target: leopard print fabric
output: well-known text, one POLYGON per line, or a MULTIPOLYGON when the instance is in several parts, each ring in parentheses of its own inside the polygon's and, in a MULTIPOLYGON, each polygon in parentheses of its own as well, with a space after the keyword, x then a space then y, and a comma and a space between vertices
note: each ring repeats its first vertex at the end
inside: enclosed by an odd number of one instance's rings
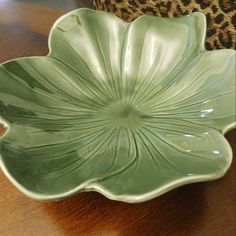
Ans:
POLYGON ((229 48, 236 49, 236 0, 167 0, 93 0, 93 3, 96 9, 103 10, 115 13, 118 16, 129 22, 133 20, 139 16, 143 14, 147 14, 160 16, 165 17, 175 17, 184 15, 199 11, 205 14, 207 19, 207 34, 206 47, 208 50, 225 48, 229 48))

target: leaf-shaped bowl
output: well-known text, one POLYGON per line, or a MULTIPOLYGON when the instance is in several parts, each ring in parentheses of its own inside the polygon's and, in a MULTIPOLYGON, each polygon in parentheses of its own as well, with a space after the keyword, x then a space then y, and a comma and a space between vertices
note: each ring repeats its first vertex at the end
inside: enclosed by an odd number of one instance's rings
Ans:
POLYGON ((109 13, 85 9, 81 9, 70 12, 56 21, 50 33, 49 40, 50 53, 44 57, 32 57, 15 59, 0 65, 0 108, 1 122, 6 128, 6 132, 1 138, 1 149, 0 166, 5 174, 17 188, 30 197, 42 200, 51 200, 65 198, 82 191, 97 191, 111 199, 134 203, 148 200, 184 184, 215 179, 221 177, 230 166, 232 156, 231 149, 223 134, 235 125, 235 90, 234 67, 235 52, 230 50, 206 51, 204 47, 206 24, 204 15, 199 13, 177 18, 165 18, 150 16, 142 16, 131 23, 126 23, 109 13))

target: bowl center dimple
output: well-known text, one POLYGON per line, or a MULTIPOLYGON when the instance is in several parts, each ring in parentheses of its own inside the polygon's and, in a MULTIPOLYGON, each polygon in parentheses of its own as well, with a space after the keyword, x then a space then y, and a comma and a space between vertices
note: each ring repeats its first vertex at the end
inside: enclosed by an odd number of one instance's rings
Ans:
POLYGON ((134 118, 139 116, 140 114, 133 106, 129 105, 124 105, 124 106, 117 109, 117 113, 115 113, 116 116, 122 118, 120 119, 131 118, 133 117, 134 118))
POLYGON ((130 128, 132 129, 139 126, 143 121, 144 119, 144 113, 141 111, 140 111, 138 107, 133 104, 130 104, 118 102, 109 106, 106 112, 106 116, 109 121, 109 123, 113 126, 117 127, 130 128))

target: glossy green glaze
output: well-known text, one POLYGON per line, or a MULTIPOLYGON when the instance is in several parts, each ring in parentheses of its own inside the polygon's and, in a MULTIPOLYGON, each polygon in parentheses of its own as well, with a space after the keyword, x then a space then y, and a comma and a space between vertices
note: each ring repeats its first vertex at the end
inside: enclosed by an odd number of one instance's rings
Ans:
POLYGON ((150 199, 178 186, 194 182, 210 180, 221 177, 230 166, 232 155, 230 147, 222 134, 235 125, 235 79, 234 74, 235 52, 231 50, 205 51, 204 46, 206 26, 204 14, 196 13, 189 16, 170 19, 150 16, 142 16, 129 25, 112 14, 85 9, 79 9, 60 18, 53 27, 49 39, 50 54, 45 57, 20 58, 0 65, 0 108, 1 122, 7 125, 8 130, 1 140, 1 154, 0 163, 3 171, 20 190, 32 198, 46 200, 64 198, 82 191, 95 190, 112 199, 128 202, 140 202, 150 199))

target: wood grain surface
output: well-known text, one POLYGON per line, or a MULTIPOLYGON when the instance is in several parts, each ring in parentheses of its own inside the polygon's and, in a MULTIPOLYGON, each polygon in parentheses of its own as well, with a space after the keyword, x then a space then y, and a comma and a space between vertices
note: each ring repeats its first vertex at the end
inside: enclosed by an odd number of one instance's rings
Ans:
MULTIPOLYGON (((147 236, 151 235, 160 236, 236 236, 236 130, 232 130, 226 136, 232 146, 234 154, 234 159, 231 167, 227 174, 221 179, 216 181, 188 185, 175 190, 153 200, 139 204, 128 204, 109 200, 97 193, 82 193, 72 198, 59 202, 38 202, 27 198, 14 187, 0 171, 0 236, 52 236, 57 235, 74 236, 147 236)), ((74 1, 70 0, 64 1, 37 1, 23 0, 19 1, 7 0, 0 0, 0 63, 20 56, 41 55, 46 55, 48 51, 47 38, 50 28, 56 19, 70 9, 82 6, 90 5, 89 1, 74 1)))

